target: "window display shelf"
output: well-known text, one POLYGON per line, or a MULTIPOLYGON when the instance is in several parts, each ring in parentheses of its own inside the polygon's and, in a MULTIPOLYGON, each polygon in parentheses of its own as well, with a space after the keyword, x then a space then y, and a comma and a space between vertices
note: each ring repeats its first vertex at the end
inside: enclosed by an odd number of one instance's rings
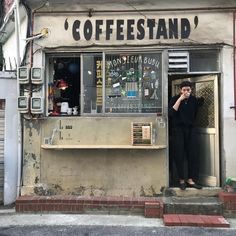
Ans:
POLYGON ((44 144, 40 146, 44 149, 152 149, 150 150, 165 149, 166 147, 166 145, 129 145, 64 145, 66 144, 60 145, 54 145, 44 144))

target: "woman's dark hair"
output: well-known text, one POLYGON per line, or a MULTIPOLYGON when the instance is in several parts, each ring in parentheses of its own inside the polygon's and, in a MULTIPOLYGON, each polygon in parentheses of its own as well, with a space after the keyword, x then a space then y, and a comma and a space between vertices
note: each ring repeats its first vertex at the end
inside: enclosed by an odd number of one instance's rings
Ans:
POLYGON ((192 86, 191 82, 187 81, 183 81, 180 85, 180 87, 179 85, 180 89, 183 87, 191 87, 192 86))

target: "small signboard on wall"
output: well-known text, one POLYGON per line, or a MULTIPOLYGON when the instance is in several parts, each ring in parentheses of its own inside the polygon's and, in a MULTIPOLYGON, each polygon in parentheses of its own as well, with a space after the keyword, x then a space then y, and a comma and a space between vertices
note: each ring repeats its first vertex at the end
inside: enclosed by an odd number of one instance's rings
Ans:
POLYGON ((133 122, 131 126, 131 141, 132 145, 151 145, 152 143, 152 122, 133 122))

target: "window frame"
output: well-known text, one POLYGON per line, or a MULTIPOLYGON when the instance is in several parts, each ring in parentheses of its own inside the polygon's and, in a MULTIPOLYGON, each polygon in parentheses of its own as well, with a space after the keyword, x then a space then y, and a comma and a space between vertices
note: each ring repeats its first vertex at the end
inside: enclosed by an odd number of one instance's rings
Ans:
POLYGON ((155 115, 162 116, 166 113, 164 103, 165 105, 165 96, 166 92, 164 90, 166 82, 165 81, 165 77, 166 79, 168 74, 166 70, 165 63, 167 59, 167 50, 163 49, 149 49, 151 48, 143 50, 123 50, 125 49, 117 50, 118 49, 111 50, 89 51, 73 52, 75 51, 67 52, 45 52, 45 60, 46 66, 45 64, 46 72, 45 70, 46 75, 45 86, 45 116, 48 118, 69 118, 66 116, 49 116, 48 108, 49 108, 48 94, 49 72, 50 71, 49 66, 49 58, 68 57, 80 57, 80 78, 81 76, 80 85, 81 90, 80 93, 81 98, 80 101, 80 114, 75 118, 84 117, 128 117, 126 116, 133 117, 146 117, 155 115), (134 54, 160 54, 161 62, 161 94, 162 101, 161 102, 161 113, 154 112, 146 113, 141 112, 123 113, 113 113, 105 112, 105 63, 106 55, 117 54, 121 53, 134 54), (103 96, 102 101, 102 112, 93 114, 84 112, 84 86, 83 82, 84 78, 83 69, 83 55, 88 54, 92 54, 94 53, 96 54, 101 53, 102 55, 103 66, 102 71, 102 92, 103 96))

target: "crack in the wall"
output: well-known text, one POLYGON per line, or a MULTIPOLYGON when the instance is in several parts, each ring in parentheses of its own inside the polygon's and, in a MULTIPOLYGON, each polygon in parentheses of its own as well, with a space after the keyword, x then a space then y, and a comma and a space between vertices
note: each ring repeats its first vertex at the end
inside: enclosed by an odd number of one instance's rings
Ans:
MULTIPOLYGON (((64 190, 63 189, 60 185, 56 184, 49 184, 37 183, 35 187, 34 188, 34 193, 37 195, 44 196, 48 196, 61 194, 64 190)), ((38 181, 38 177, 37 178, 36 176, 35 181, 38 181)))
POLYGON ((29 136, 32 137, 33 135, 33 131, 36 131, 38 135, 40 135, 41 127, 41 122, 38 120, 34 120, 36 121, 25 121, 24 126, 25 124, 25 129, 27 130, 28 128, 29 132, 29 136))

